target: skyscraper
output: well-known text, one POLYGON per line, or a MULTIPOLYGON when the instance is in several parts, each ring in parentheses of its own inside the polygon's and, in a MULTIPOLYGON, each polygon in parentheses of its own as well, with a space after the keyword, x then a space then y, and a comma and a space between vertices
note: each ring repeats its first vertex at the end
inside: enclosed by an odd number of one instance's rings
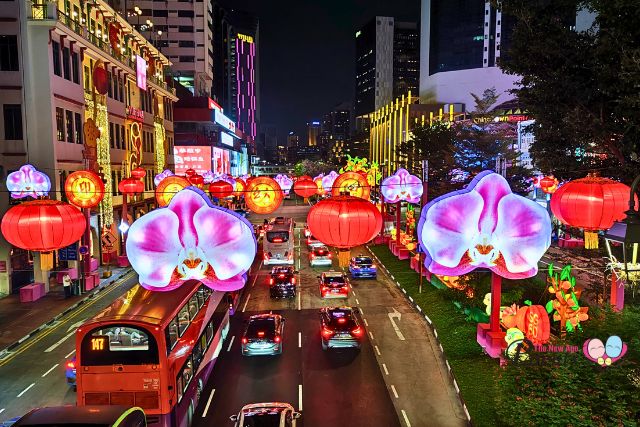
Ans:
POLYGON ((320 121, 313 121, 308 123, 307 122, 308 134, 308 141, 307 146, 316 146, 318 145, 321 127, 320 121))

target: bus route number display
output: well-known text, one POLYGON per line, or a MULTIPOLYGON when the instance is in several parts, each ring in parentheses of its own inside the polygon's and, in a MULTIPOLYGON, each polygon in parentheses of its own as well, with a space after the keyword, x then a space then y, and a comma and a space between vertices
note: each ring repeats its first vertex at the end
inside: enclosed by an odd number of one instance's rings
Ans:
POLYGON ((103 351, 104 349, 105 340, 104 336, 99 338, 92 338, 91 341, 91 350, 94 351, 103 351))

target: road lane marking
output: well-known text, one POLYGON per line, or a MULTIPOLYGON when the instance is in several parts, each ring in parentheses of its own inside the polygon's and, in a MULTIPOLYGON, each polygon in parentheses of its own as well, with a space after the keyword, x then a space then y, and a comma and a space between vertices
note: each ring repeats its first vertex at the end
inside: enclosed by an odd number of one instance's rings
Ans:
POLYGON ((251 294, 249 293, 246 300, 242 310, 243 314, 244 313, 248 304, 249 299, 251 294))
POLYGON ((300 349, 301 347, 301 332, 298 332, 298 345, 300 349))
POLYGON ((235 338, 235 336, 232 336, 232 337, 228 346, 227 352, 229 352, 230 351, 235 338))
POLYGON ((390 386, 395 398, 398 399, 399 397, 394 385, 392 385, 390 386))
POLYGON ((65 354, 65 359, 70 357, 70 356, 76 352, 76 349, 73 350, 69 353, 66 355, 65 354))
POLYGON ((355 289, 354 291, 352 288, 352 293, 354 296, 355 298, 356 294, 355 289))
POLYGON ((368 327, 369 326, 367 321, 368 320, 363 318, 363 320, 366 326, 368 327))
POLYGON ((212 399, 215 392, 215 389, 212 389, 211 393, 207 401, 206 405, 202 414, 202 416, 204 419, 207 415, 212 399))
POLYGON ((374 347, 378 356, 381 356, 381 353, 377 345, 374 345, 374 347))
POLYGON ((410 423, 406 413, 405 410, 401 410, 401 412, 403 416, 405 422, 407 426, 407 427, 411 427, 411 423, 410 423))
POLYGON ((58 347, 65 341, 73 335, 74 335, 76 331, 74 330, 73 330, 58 341, 45 350, 43 351, 46 352, 50 352, 52 351, 58 347))
POLYGON ((57 363, 54 365, 48 370, 43 374, 42 375, 41 377, 45 377, 46 376, 51 372, 57 367, 60 365, 57 363))
POLYGON ((303 410, 302 395, 302 384, 299 384, 298 387, 299 408, 299 411, 301 411, 303 410))
MULTIPOLYGON (((301 309, 301 297, 302 289, 301 286, 299 292, 297 292, 298 306, 298 311, 302 310, 301 309)), ((299 281, 299 287, 300 285, 300 279, 299 281)))
POLYGON ((356 299, 355 297, 356 304, 360 305, 358 304, 360 304, 357 297, 356 299))
POLYGON ((359 307, 360 314, 363 315, 364 315, 364 313, 363 309, 359 307))
POLYGON ((33 383, 30 385, 17 395, 17 398, 19 398, 23 396, 26 392, 34 386, 35 386, 35 383, 33 383))
POLYGON ((393 328, 397 335, 400 340, 405 340, 405 338, 399 328, 394 319, 396 317, 399 321, 401 318, 401 313, 397 311, 394 306, 393 311, 393 313, 388 313, 388 316, 392 324, 393 328))
POLYGON ((387 365, 383 363, 382 366, 385 373, 385 375, 389 375, 389 372, 386 366, 387 365))
POLYGON ((368 332, 371 340, 375 339, 374 338, 372 332, 368 331, 370 332, 368 332))

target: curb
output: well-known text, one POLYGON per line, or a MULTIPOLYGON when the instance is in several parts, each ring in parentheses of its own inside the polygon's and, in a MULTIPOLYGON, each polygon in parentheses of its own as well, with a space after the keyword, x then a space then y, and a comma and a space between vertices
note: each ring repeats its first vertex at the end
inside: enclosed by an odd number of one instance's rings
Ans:
POLYGON ((134 270, 130 269, 117 278, 105 283, 104 285, 100 285, 97 289, 85 297, 51 319, 15 342, 0 351, 0 361, 7 354, 29 339, 33 337, 64 316, 95 297, 97 295, 111 285, 121 280, 134 270))
POLYGON ((444 359, 450 378, 453 384, 468 421, 469 426, 473 426, 471 418, 465 402, 462 396, 457 382, 438 336, 438 334, 431 320, 423 311, 421 307, 414 302, 413 298, 408 295, 407 292, 387 269, 386 267, 373 252, 367 244, 366 248, 378 263, 392 279, 398 288, 401 289, 404 296, 409 302, 418 312, 418 313, 424 317, 433 333, 435 337, 436 341, 444 359))

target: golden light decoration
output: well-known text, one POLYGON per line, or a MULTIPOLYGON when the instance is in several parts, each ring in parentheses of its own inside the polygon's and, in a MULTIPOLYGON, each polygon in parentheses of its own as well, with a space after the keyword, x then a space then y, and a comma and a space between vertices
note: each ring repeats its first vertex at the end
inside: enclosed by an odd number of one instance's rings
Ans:
POLYGON ((156 122, 154 123, 155 145, 155 153, 156 173, 161 173, 165 168, 165 164, 166 162, 164 146, 165 144, 165 127, 160 123, 156 122))
POLYGON ((187 187, 191 186, 190 182, 186 178, 179 176, 170 176, 163 179, 158 185, 155 192, 157 202, 160 207, 167 206, 171 200, 178 192, 187 187))
POLYGON ((99 176, 94 172, 86 170, 82 170, 71 173, 67 178, 65 182, 65 191, 67 198, 71 204, 81 208, 91 208, 97 205, 103 200, 105 191, 104 184, 99 176))
POLYGON ((338 196, 342 194, 346 194, 368 200, 370 192, 370 187, 365 176, 357 172, 344 172, 334 181, 332 193, 333 196, 338 196))
POLYGON ((251 180, 247 187, 245 194, 245 201, 248 208, 252 211, 259 214, 268 214, 274 211, 279 207, 283 200, 284 196, 280 186, 273 178, 267 177, 258 177, 251 180))

